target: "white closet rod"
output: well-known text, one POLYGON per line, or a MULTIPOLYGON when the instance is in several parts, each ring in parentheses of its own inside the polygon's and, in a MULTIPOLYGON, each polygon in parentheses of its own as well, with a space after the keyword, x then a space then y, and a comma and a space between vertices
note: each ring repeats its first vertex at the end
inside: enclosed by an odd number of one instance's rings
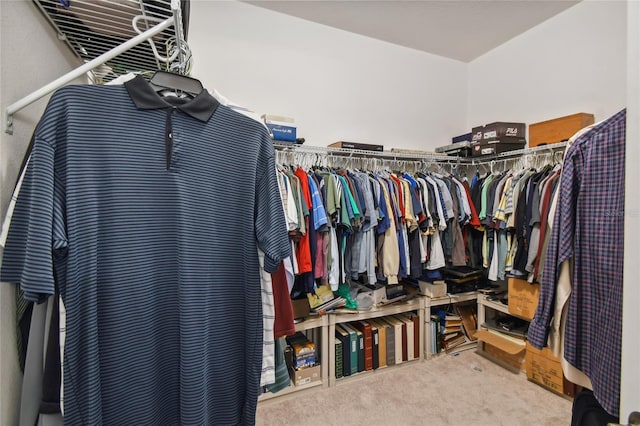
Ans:
POLYGON ((99 56, 68 73, 62 76, 7 107, 5 112, 6 124, 5 132, 9 134, 13 134, 13 115, 20 110, 68 83, 78 77, 99 66, 130 49, 154 36, 164 30, 168 28, 176 22, 174 17, 170 17, 160 23, 135 37, 99 56))
POLYGON ((491 156, 484 157, 470 158, 431 154, 418 154, 370 151, 364 150, 299 145, 283 142, 273 142, 276 149, 304 154, 321 154, 352 157, 379 158, 393 160, 424 161, 433 161, 449 163, 457 163, 462 166, 466 166, 487 165, 496 161, 501 161, 524 155, 542 153, 551 153, 565 147, 567 142, 563 142, 506 152, 491 156))
POLYGON ((295 153, 308 154, 322 154, 352 157, 377 157, 390 160, 408 160, 445 161, 454 162, 459 161, 457 157, 443 155, 419 154, 414 154, 398 152, 387 152, 373 151, 354 149, 339 148, 297 145, 290 143, 285 143, 274 142, 275 147, 284 151, 290 151, 295 153))

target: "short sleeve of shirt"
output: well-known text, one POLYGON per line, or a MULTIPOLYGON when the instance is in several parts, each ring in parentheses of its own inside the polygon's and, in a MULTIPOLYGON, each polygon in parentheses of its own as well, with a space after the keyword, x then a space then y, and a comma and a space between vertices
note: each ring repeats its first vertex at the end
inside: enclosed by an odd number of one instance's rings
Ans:
POLYGON ((264 270, 270 273, 276 272, 281 262, 291 254, 284 214, 282 209, 277 180, 277 174, 273 149, 268 137, 263 144, 263 151, 259 157, 258 172, 256 176, 256 191, 254 208, 256 241, 261 250, 265 253, 264 270))
POLYGON ((36 137, 33 149, 16 204, 6 242, 0 276, 2 281, 20 284, 27 300, 41 302, 54 292, 55 287, 54 268, 54 251, 64 250, 67 246, 67 241, 64 216, 64 189, 60 181, 56 180, 55 167, 55 150, 48 142, 36 137))

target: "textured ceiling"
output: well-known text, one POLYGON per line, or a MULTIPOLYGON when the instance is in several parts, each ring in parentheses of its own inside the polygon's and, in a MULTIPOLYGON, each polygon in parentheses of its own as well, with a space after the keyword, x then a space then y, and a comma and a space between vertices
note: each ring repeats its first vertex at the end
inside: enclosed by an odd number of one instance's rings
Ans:
POLYGON ((466 62, 476 58, 579 2, 566 0, 513 0, 505 1, 489 0, 411 1, 378 1, 360 0, 338 1, 315 1, 311 0, 275 1, 244 1, 251 4, 311 21, 399 45, 466 62))

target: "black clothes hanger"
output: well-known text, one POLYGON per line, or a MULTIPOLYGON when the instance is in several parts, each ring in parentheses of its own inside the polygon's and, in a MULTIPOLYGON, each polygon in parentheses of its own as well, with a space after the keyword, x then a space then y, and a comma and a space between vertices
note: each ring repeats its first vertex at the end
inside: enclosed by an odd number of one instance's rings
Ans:
POLYGON ((167 94, 166 92, 172 92, 179 96, 184 95, 192 98, 196 96, 204 90, 202 83, 198 80, 194 78, 179 74, 158 70, 154 74, 149 82, 156 92, 158 92, 162 95, 167 94))

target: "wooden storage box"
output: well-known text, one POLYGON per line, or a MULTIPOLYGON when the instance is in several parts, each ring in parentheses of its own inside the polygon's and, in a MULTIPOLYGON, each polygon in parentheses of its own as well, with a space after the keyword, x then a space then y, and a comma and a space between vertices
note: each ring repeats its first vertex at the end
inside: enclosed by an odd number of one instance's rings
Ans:
POLYGON ((492 358, 497 360, 509 367, 518 371, 525 371, 525 351, 524 339, 521 344, 515 343, 511 340, 499 336, 486 330, 479 330, 475 335, 478 339, 483 347, 482 349, 484 353, 492 358))
POLYGON ((527 343, 525 360, 527 376, 529 380, 557 393, 566 395, 573 398, 577 392, 577 386, 565 378, 563 374, 561 363, 559 358, 554 356, 549 348, 537 349, 527 343))
POLYGON ((508 311, 512 314, 525 319, 532 320, 536 310, 538 302, 540 285, 530 283, 526 280, 515 278, 508 278, 508 311))
POLYGON ((552 354, 549 348, 537 349, 527 343, 526 348, 526 371, 528 379, 548 389, 560 394, 564 393, 564 379, 560 360, 552 354))
POLYGON ((594 123, 594 115, 587 113, 578 113, 537 123, 530 124, 529 129, 529 147, 533 147, 541 145, 561 142, 567 140, 581 129, 594 123))

